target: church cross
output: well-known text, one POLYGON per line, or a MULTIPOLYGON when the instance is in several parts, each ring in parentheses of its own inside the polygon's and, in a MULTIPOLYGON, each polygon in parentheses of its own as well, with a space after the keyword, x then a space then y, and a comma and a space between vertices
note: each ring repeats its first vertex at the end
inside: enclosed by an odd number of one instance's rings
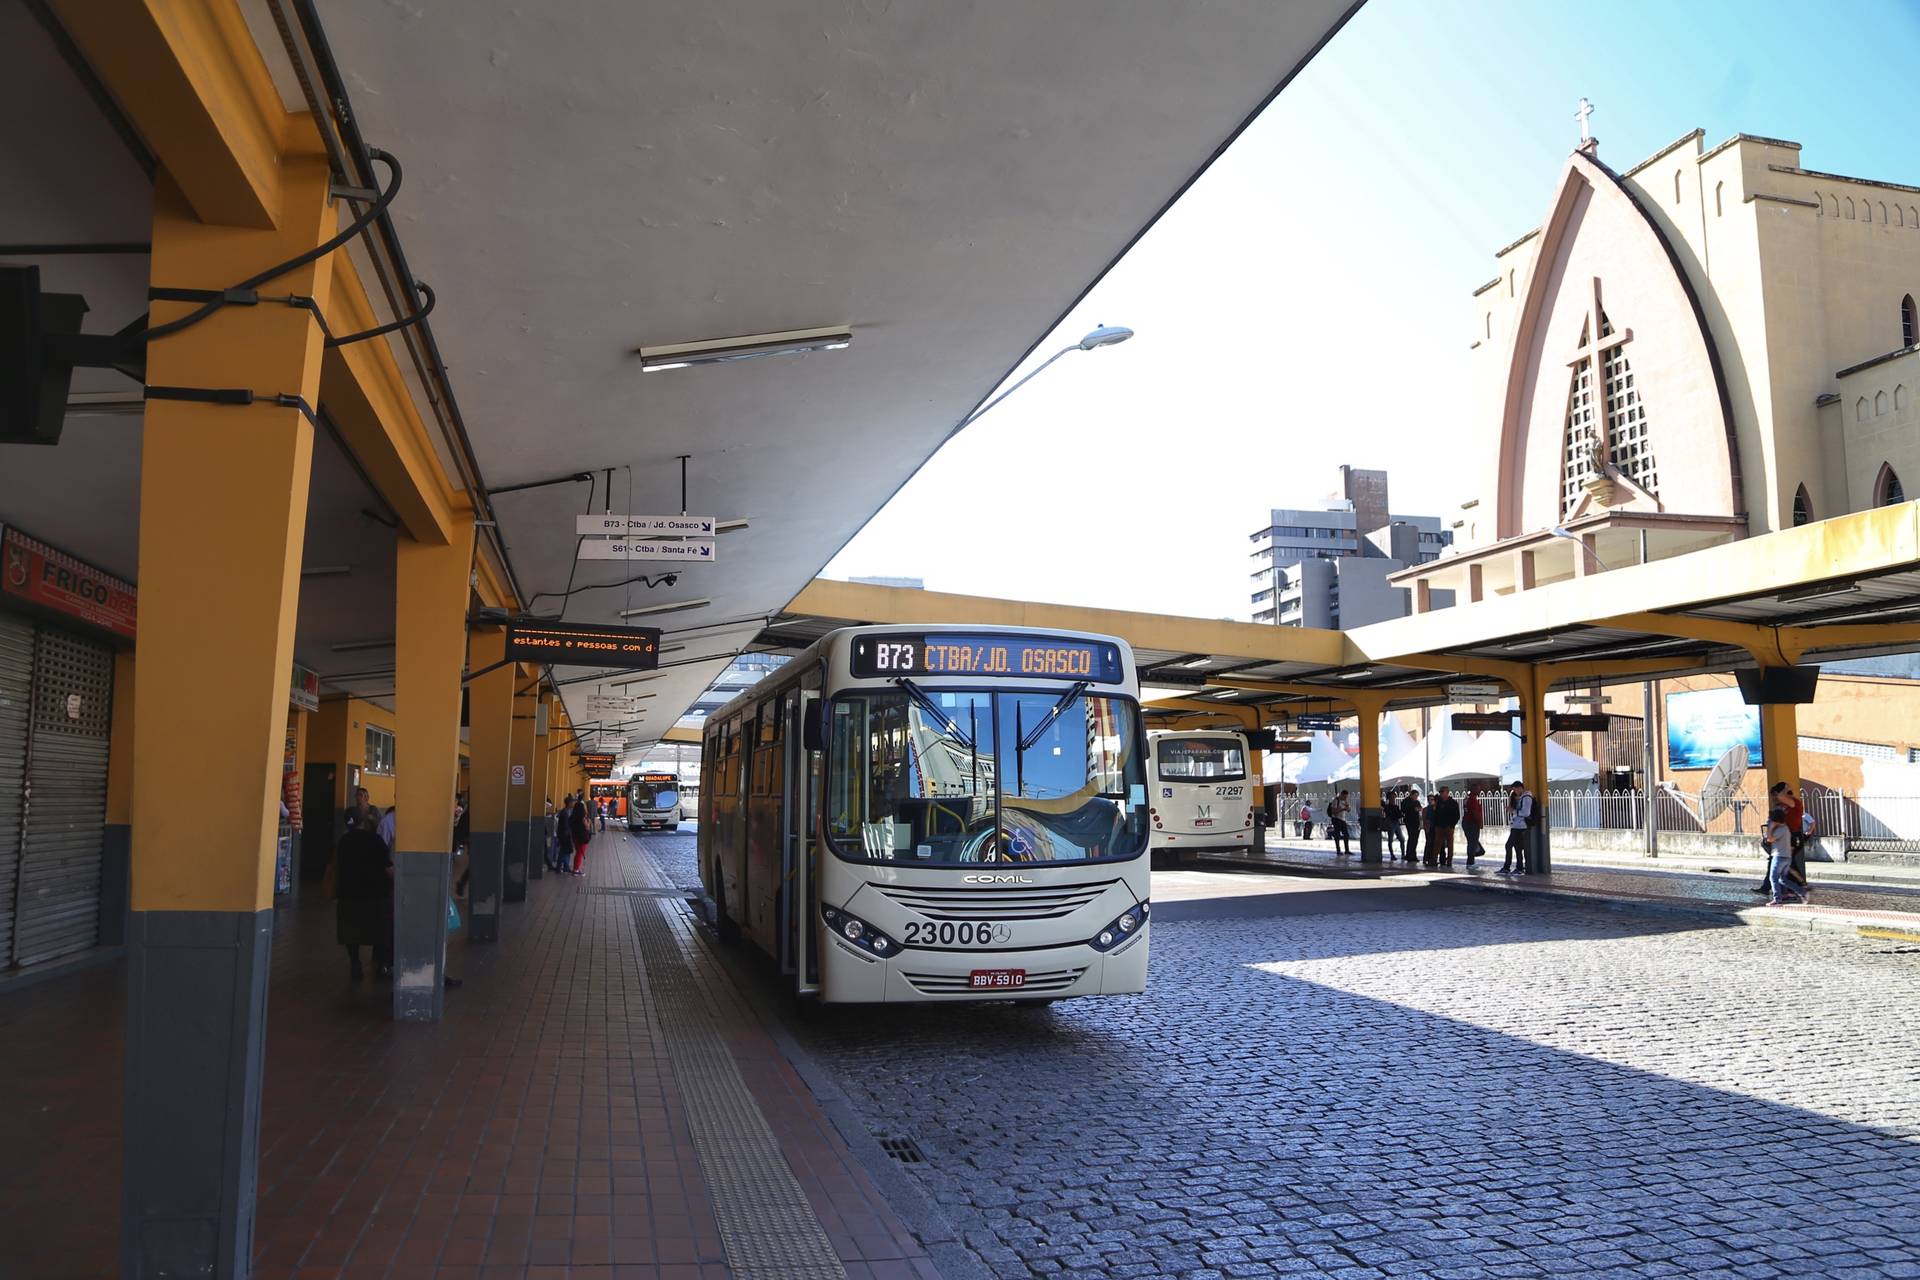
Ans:
POLYGON ((1580 126, 1582 145, 1591 141, 1589 125, 1589 119, 1595 109, 1588 99, 1582 97, 1579 101, 1576 116, 1580 126))
POLYGON ((1605 374, 1605 357, 1607 352, 1632 340, 1632 329, 1622 327, 1603 337, 1602 291, 1600 278, 1594 277, 1591 282, 1591 304, 1586 314, 1584 325, 1585 338, 1567 365, 1577 371, 1583 362, 1591 361, 1589 384, 1592 390, 1592 406, 1591 443, 1594 450, 1596 470, 1605 474, 1605 460, 1610 458, 1612 445, 1610 425, 1612 418, 1611 394, 1605 374))

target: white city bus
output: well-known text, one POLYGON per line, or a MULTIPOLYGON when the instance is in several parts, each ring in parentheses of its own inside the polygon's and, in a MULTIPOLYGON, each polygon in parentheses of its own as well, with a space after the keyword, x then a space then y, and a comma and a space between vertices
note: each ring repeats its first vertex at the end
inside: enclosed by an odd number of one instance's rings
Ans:
POLYGON ((683 802, 678 775, 670 772, 636 774, 628 780, 626 791, 626 819, 629 830, 637 831, 651 828, 671 830, 678 827, 683 818, 683 802))
POLYGON ((1150 844, 1155 865, 1176 864, 1183 853, 1228 851, 1245 852, 1262 846, 1255 822, 1259 801, 1248 767, 1253 755, 1246 736, 1230 730, 1156 732, 1149 736, 1150 844))
POLYGON ((856 628, 835 631, 706 720, 698 845, 701 876, 723 936, 743 936, 775 958, 797 993, 826 1002, 898 1002, 993 999, 1032 1001, 1145 990, 1148 948, 1146 750, 1132 653, 1115 638, 996 627, 856 628))

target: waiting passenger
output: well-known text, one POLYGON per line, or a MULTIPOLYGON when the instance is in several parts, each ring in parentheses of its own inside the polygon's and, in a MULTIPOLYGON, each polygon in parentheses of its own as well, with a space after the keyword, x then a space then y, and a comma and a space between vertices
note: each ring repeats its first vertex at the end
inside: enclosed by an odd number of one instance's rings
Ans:
POLYGON ((1467 866, 1471 868, 1475 858, 1485 852, 1479 838, 1483 826, 1484 814, 1479 795, 1479 784, 1469 784, 1469 789, 1463 806, 1461 825, 1466 841, 1467 866))
POLYGON ((573 855, 571 874, 584 877, 584 858, 587 846, 592 838, 585 797, 577 797, 569 816, 568 828, 572 843, 573 855))
POLYGON ((1351 812, 1348 790, 1341 790, 1328 805, 1327 812, 1329 830, 1337 855, 1351 855, 1349 819, 1351 812))
POLYGON ((1315 820, 1313 808, 1310 800, 1303 799, 1299 812, 1297 826, 1297 836, 1304 840, 1311 840, 1315 820))
POLYGON ((362 946, 370 946, 378 977, 392 976, 393 886, 394 869, 389 850, 374 826, 363 817, 352 822, 336 849, 336 940, 348 950, 351 981, 359 982, 364 976, 359 953, 362 946))
POLYGON ((1508 833, 1501 873, 1525 874, 1527 870, 1529 832, 1534 823, 1534 798, 1518 780, 1510 784, 1508 799, 1508 833))
POLYGON ((1430 858, 1440 866, 1451 867, 1453 863, 1455 830, 1461 820, 1461 808, 1459 802, 1452 797, 1449 787, 1441 786, 1433 803, 1433 836, 1429 846, 1430 858))
POLYGON ((1769 906, 1781 906, 1789 902, 1804 903, 1806 898, 1792 879, 1793 861, 1792 832, 1787 820, 1788 809, 1777 804, 1769 812, 1767 822, 1761 836, 1761 842, 1769 857, 1769 906))
POLYGON ((1401 818, 1400 814, 1401 790, 1383 792, 1381 806, 1381 828, 1383 836, 1383 852, 1390 854, 1397 850, 1405 850, 1400 827, 1401 818))
POLYGON ((1410 788, 1401 803, 1400 809, 1405 836, 1405 846, 1404 861, 1414 863, 1418 852, 1423 820, 1423 808, 1420 795, 1417 791, 1410 788))

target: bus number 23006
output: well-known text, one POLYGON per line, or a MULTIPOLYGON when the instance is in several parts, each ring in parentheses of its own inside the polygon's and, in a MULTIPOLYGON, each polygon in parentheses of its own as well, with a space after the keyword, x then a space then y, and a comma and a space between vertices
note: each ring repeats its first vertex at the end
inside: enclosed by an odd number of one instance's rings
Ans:
MULTIPOLYGON (((988 946, 995 942, 996 927, 990 923, 956 922, 910 922, 905 923, 905 945, 988 946)), ((1011 932, 1006 926, 999 926, 997 932, 1001 935, 998 940, 1004 942, 1011 932)))

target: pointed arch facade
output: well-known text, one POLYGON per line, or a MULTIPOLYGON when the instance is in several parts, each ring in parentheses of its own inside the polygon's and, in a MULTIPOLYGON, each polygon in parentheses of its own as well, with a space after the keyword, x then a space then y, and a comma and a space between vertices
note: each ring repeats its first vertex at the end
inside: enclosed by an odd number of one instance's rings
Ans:
POLYGON ((1725 377, 1698 299, 1656 220, 1616 175, 1584 152, 1570 156, 1539 236, 1539 246, 1517 309, 1501 407, 1500 476, 1494 511, 1497 538, 1513 537, 1605 510, 1741 518, 1746 514, 1737 443, 1725 377), (1578 405, 1584 359, 1588 404, 1578 405))

